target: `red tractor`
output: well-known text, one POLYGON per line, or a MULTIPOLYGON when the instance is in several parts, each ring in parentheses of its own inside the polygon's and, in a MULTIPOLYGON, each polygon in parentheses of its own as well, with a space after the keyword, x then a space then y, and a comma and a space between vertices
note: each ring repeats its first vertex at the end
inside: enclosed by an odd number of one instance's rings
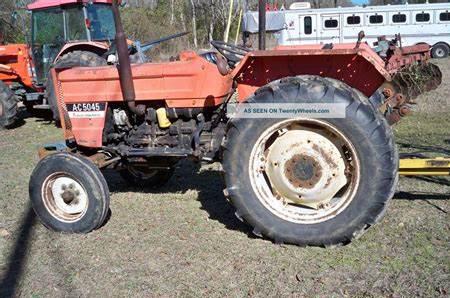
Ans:
MULTIPOLYGON (((347 243, 356 238, 381 219, 396 188, 398 176, 398 154, 389 122, 393 123, 409 112, 409 106, 417 93, 409 87, 412 72, 428 80, 415 81, 418 90, 430 90, 440 85, 440 71, 429 62, 429 47, 397 48, 394 41, 379 40, 385 50, 377 53, 361 40, 356 44, 281 47, 271 50, 252 50, 221 42, 211 42, 216 51, 201 54, 191 51, 182 51, 174 62, 130 64, 129 53, 117 6, 113 4, 116 28, 117 65, 51 70, 65 141, 59 144, 49 145, 40 150, 41 159, 31 176, 29 190, 33 208, 45 226, 56 231, 75 233, 87 233, 102 226, 108 213, 110 197, 102 169, 116 169, 129 183, 152 187, 161 185, 169 179, 178 161, 187 157, 202 162, 222 162, 225 175, 225 194, 236 208, 236 216, 253 227, 254 233, 280 243, 326 246, 347 243), (309 117, 307 113, 291 117, 281 113, 281 117, 266 112, 295 109, 299 106, 327 105, 329 110, 341 108, 345 116, 309 117), (239 112, 262 115, 255 117, 231 117, 232 107, 239 112)), ((264 40, 264 28, 262 24, 260 40, 264 40)))
POLYGON ((81 1, 77 0, 39 0, 34 2, 27 7, 32 14, 31 27, 31 45, 19 44, 0 45, 0 127, 6 128, 13 127, 18 119, 18 103, 22 102, 27 108, 44 109, 51 109, 56 120, 59 116, 52 81, 47 79, 51 67, 59 67, 68 68, 76 66, 99 66, 107 64, 105 55, 109 49, 115 35, 115 27, 111 6, 112 0, 81 1))

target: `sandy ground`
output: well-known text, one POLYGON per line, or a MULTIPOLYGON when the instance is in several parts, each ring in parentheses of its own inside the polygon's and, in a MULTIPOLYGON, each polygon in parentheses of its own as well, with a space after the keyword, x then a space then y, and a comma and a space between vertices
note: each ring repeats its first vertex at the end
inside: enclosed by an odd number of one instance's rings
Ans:
MULTIPOLYGON (((28 204, 28 178, 37 160, 36 152, 39 145, 61 139, 61 132, 50 123, 34 118, 27 118, 26 124, 12 131, 0 131, 0 298, 12 293, 23 297, 164 296, 218 296, 373 297, 448 297, 450 293, 450 227, 449 222, 450 200, 450 178, 401 178, 398 190, 384 220, 378 225, 372 228, 360 239, 345 247, 329 249, 282 246, 252 236, 250 229, 235 218, 233 207, 228 204, 222 193, 223 186, 219 163, 199 168, 188 162, 182 163, 167 186, 155 192, 146 192, 128 187, 116 174, 106 173, 112 193, 111 217, 103 228, 87 235, 62 235, 48 231, 35 218, 28 204)), ((402 121, 394 130, 401 152, 421 152, 434 156, 450 155, 450 59, 438 61, 444 73, 444 83, 439 89, 420 97, 416 115, 402 121)))

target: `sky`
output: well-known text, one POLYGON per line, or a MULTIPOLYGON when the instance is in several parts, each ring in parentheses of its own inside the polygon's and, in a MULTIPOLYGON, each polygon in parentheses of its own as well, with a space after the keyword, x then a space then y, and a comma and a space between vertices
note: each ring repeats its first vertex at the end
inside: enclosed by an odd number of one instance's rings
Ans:
POLYGON ((370 1, 366 0, 352 0, 352 2, 358 5, 366 4, 370 1))

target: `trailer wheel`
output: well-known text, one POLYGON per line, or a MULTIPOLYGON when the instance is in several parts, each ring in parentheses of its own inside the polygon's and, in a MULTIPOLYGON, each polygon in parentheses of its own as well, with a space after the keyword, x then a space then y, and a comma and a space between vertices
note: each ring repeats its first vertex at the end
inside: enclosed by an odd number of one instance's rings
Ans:
POLYGON ((0 129, 4 128, 8 129, 14 127, 18 119, 18 113, 17 102, 18 102, 16 97, 9 87, 0 80, 0 129))
POLYGON ((57 153, 49 156, 40 161, 33 172, 30 179, 29 192, 33 208, 43 224, 48 228, 55 231, 70 233, 88 233, 102 225, 108 213, 110 200, 108 186, 100 170, 89 160, 80 156, 68 153, 57 153))
MULTIPOLYGON (((90 67, 103 66, 107 65, 107 61, 100 56, 92 52, 84 51, 73 51, 75 52, 70 52, 60 57, 54 64, 54 68, 61 68, 84 67, 90 67)), ((57 99, 54 87, 53 79, 49 72, 47 76, 46 91, 46 97, 51 110, 52 111, 54 120, 58 123, 60 122, 60 117, 59 110, 57 104, 57 99)))
POLYGON ((379 221, 395 191, 397 179, 398 156, 391 129, 381 114, 374 109, 365 96, 339 81, 313 76, 300 76, 274 82, 260 89, 247 102, 252 103, 283 103, 340 103, 346 105, 346 118, 312 119, 305 118, 289 119, 253 119, 237 118, 230 121, 224 148, 224 164, 226 192, 236 208, 237 217, 253 226, 255 235, 268 237, 277 243, 288 243, 300 245, 328 246, 348 243, 379 221))
POLYGON ((170 169, 164 170, 147 169, 144 167, 139 168, 131 166, 127 166, 127 167, 119 172, 122 177, 128 184, 142 188, 155 188, 160 187, 166 184, 172 176, 174 172, 174 168, 170 166, 170 169))
POLYGON ((446 44, 442 43, 440 43, 435 45, 434 45, 431 50, 431 56, 434 58, 445 58, 449 56, 450 51, 450 47, 446 44))

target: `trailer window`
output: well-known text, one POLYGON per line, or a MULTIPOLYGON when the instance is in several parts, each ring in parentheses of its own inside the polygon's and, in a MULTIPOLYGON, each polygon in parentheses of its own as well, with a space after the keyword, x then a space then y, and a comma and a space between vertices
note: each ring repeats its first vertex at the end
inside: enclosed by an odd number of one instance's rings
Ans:
POLYGON ((304 18, 304 34, 308 35, 311 34, 312 34, 312 18, 308 16, 304 18))
POLYGON ((347 24, 350 25, 356 25, 360 24, 361 20, 360 16, 351 16, 347 17, 347 24))
POLYGON ((369 18, 369 22, 372 24, 379 24, 383 23, 383 16, 381 15, 371 15, 369 18))
POLYGON ((404 14, 398 13, 400 14, 393 15, 392 18, 393 23, 406 23, 406 15, 404 14))
POLYGON ((430 14, 428 13, 420 13, 416 15, 416 22, 429 22, 430 20, 430 14))
POLYGON ((450 21, 450 13, 448 12, 444 12, 446 13, 440 13, 440 21, 450 21))
POLYGON ((325 20, 324 24, 325 28, 337 28, 338 26, 338 20, 334 19, 328 19, 330 20, 325 20))

